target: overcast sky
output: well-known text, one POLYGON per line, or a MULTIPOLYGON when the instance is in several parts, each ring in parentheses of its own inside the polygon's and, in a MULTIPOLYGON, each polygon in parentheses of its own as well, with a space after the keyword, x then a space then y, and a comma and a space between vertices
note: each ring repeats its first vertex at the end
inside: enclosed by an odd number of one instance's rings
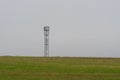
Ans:
POLYGON ((0 0, 0 54, 1 56, 5 55, 18 56, 43 56, 44 54, 44 48, 43 44, 44 40, 43 27, 47 25, 48 26, 50 26, 50 56, 63 56, 94 57, 120 57, 120 0, 0 0))

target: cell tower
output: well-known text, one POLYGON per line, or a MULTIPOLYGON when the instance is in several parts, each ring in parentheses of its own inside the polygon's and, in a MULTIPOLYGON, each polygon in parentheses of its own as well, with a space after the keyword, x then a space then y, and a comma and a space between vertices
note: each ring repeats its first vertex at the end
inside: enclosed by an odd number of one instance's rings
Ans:
POLYGON ((49 56, 49 26, 44 26, 44 56, 47 57, 49 56))

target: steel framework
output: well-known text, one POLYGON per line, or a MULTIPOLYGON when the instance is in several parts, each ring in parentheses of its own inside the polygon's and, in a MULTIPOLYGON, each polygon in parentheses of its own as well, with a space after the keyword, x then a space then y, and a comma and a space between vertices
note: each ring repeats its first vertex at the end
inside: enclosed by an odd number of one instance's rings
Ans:
POLYGON ((49 26, 44 26, 44 56, 47 57, 49 56, 49 28, 50 30, 49 26))

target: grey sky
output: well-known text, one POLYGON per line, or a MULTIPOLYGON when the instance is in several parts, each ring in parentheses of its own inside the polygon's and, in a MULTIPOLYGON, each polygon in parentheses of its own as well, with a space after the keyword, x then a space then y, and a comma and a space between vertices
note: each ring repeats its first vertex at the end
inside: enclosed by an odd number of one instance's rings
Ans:
POLYGON ((44 40, 43 31, 43 26, 49 25, 51 29, 50 34, 50 55, 53 56, 74 56, 101 57, 120 57, 120 4, 120 0, 0 0, 0 55, 4 55, 23 56, 43 56, 43 38, 44 40))

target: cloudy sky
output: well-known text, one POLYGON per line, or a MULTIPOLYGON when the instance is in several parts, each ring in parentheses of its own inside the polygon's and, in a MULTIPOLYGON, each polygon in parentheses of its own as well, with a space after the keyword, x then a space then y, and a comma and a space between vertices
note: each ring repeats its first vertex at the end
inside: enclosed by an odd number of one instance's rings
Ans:
POLYGON ((43 44, 44 40, 43 31, 43 26, 47 26, 46 25, 50 26, 50 55, 53 56, 72 56, 93 57, 120 57, 120 0, 0 0, 0 54, 1 56, 5 55, 18 56, 43 56, 44 54, 44 48, 43 44))

